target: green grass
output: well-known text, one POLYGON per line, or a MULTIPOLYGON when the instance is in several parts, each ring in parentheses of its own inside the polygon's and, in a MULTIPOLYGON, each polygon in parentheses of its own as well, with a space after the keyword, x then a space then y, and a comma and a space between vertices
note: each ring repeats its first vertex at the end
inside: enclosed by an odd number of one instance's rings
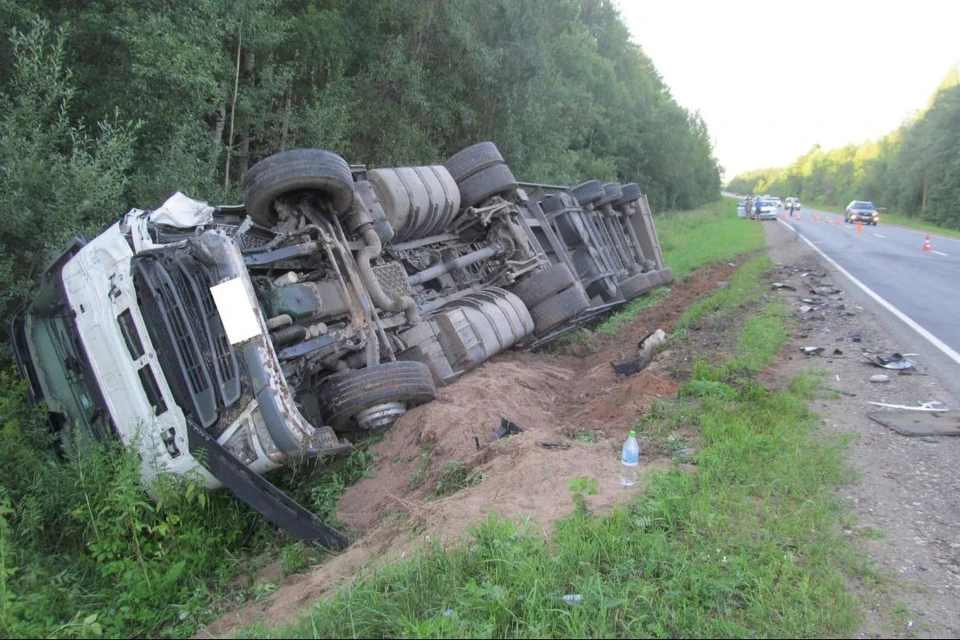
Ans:
MULTIPOLYGON (((861 621, 857 601, 847 592, 845 576, 868 570, 842 534, 842 518, 850 518, 833 491, 852 476, 843 461, 843 443, 814 437, 818 417, 808 409, 816 382, 803 376, 782 392, 771 392, 750 378, 775 360, 786 338, 785 315, 775 302, 744 322, 736 357, 718 366, 697 362, 692 378, 675 401, 660 403, 636 425, 641 437, 695 430, 701 445, 694 456, 695 474, 679 466, 651 475, 646 488, 629 506, 600 517, 589 513, 595 478, 583 477, 569 487, 575 512, 556 524, 549 538, 520 524, 492 517, 476 526, 467 540, 449 547, 429 546, 408 559, 359 577, 280 633, 281 637, 757 637, 848 636, 861 621)), ((755 301, 759 295, 762 261, 751 261, 730 281, 755 301)), ((729 312, 741 305, 728 293, 700 317, 729 312)), ((273 637, 278 631, 257 627, 249 631, 256 637, 273 637)))
POLYGON ((730 287, 719 290, 689 307, 676 324, 675 331, 683 331, 708 315, 731 316, 748 306, 755 304, 761 299, 762 293, 759 284, 760 277, 774 265, 768 256, 761 256, 749 261, 732 274, 728 282, 730 287))
POLYGON ((681 280, 703 265, 720 260, 732 260, 742 254, 761 249, 766 245, 762 224, 752 224, 736 216, 736 199, 723 198, 695 211, 670 213, 656 217, 656 224, 666 265, 671 267, 677 279, 681 280))

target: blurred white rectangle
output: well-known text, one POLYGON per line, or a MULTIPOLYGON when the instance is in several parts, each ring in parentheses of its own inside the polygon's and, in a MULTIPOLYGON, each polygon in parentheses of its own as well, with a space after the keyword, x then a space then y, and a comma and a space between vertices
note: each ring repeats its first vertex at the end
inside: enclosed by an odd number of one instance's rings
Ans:
POLYGON ((256 315, 241 279, 235 278, 210 288, 228 338, 231 344, 237 344, 262 333, 256 315))

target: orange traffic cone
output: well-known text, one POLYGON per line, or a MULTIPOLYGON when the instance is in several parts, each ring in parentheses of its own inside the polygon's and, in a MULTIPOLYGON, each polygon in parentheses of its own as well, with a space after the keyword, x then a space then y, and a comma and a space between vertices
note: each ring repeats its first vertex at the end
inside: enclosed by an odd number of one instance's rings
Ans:
POLYGON ((927 234, 923 245, 923 250, 924 252, 931 251, 930 234, 927 234))
POLYGON ((859 221, 858 219, 857 230, 856 228, 857 233, 861 233, 862 231, 862 221, 859 221))
POLYGON ((819 217, 818 214, 814 214, 813 219, 814 223, 815 222, 819 221, 819 217))
POLYGON ((835 220, 835 226, 840 226, 840 220, 841 219, 837 218, 835 220))

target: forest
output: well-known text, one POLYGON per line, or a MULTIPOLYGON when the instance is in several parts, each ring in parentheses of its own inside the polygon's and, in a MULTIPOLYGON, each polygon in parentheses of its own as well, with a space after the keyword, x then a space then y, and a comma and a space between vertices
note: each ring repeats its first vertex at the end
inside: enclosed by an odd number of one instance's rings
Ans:
MULTIPOLYGON (((176 191, 217 204, 239 203, 243 175, 257 160, 283 149, 319 146, 368 167, 437 163, 478 141, 494 141, 519 179, 573 185, 589 178, 639 182, 655 212, 691 208, 719 198, 720 172, 703 118, 678 104, 652 61, 634 41, 610 0, 284 0, 0 0, 0 268, 0 311, 6 328, 11 312, 30 298, 48 256, 76 234, 91 236, 132 208, 152 209, 176 191)), ((11 367, 0 375, 0 464, 0 634, 7 637, 188 636, 215 613, 215 605, 243 559, 268 552, 285 567, 301 567, 309 554, 223 492, 205 495, 189 477, 160 484, 150 498, 138 480, 138 461, 120 451, 98 450, 63 462, 42 419, 26 401, 24 385, 11 367)), ((276 481, 323 517, 329 516, 338 491, 362 474, 364 450, 361 446, 331 469, 290 475, 276 481)), ((8 346, 0 354, 9 367, 8 346)))
POLYGON ((960 229, 960 88, 960 67, 955 66, 949 72, 924 108, 897 129, 874 141, 825 151, 818 145, 786 167, 762 169, 740 174, 730 181, 728 189, 737 193, 771 193, 782 197, 797 196, 804 202, 844 206, 852 200, 869 200, 890 211, 937 224, 946 228, 960 229))

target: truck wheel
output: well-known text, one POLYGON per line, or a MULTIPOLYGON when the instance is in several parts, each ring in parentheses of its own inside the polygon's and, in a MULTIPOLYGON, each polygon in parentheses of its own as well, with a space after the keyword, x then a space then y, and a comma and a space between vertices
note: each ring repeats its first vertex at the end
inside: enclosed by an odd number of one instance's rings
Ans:
POLYGON ((443 164, 457 183, 486 168, 499 164, 504 164, 504 159, 495 144, 491 142, 480 142, 458 152, 446 160, 443 164))
POLYGON ((623 194, 618 183, 611 182, 603 184, 604 195, 598 200, 594 202, 594 207, 599 207, 605 204, 611 203, 621 198, 623 194))
POLYGON ((652 286, 655 287, 662 285, 661 279, 662 277, 660 271, 652 271, 646 272, 647 277, 648 276, 652 286))
POLYGON ((626 279, 620 283, 620 289, 625 299, 630 300, 655 287, 651 282, 649 274, 645 273, 641 273, 626 279))
POLYGON ((542 334, 562 323, 575 317, 590 306, 589 300, 582 286, 577 284, 545 300, 529 310, 534 321, 536 334, 542 334))
POLYGON ((514 286, 511 291, 530 309, 539 304, 546 299, 576 283, 576 279, 565 264, 560 263, 550 265, 547 269, 537 272, 527 277, 514 286))
POLYGON ((329 202, 336 214, 343 214, 351 209, 354 198, 354 184, 349 165, 338 155, 322 149, 296 149, 278 153, 263 159, 250 168, 245 177, 243 187, 247 214, 257 223, 270 227, 277 222, 277 214, 273 207, 274 202, 278 197, 297 191, 313 191, 329 202))
POLYGON ((615 208, 619 207, 634 201, 640 198, 642 194, 640 187, 637 183, 629 183, 621 187, 622 197, 612 203, 615 208))
POLYGON ((571 191, 572 195, 576 198, 579 203, 584 206, 598 200, 604 196, 604 189, 602 184, 597 180, 591 180, 574 187, 571 191))
POLYGON ((436 388, 430 369, 424 363, 413 361, 393 361, 364 368, 344 371, 330 375, 322 381, 317 391, 320 406, 327 421, 337 430, 373 429, 391 424, 410 407, 432 401, 436 395, 436 388))
POLYGON ((662 285, 668 285, 672 284, 675 280, 675 278, 671 268, 665 267, 659 270, 660 278, 662 285))
POLYGON ((504 164, 498 164, 490 166, 475 173, 458 184, 461 196, 461 206, 465 208, 474 206, 487 199, 496 195, 502 195, 517 188, 517 181, 508 166, 504 164))

